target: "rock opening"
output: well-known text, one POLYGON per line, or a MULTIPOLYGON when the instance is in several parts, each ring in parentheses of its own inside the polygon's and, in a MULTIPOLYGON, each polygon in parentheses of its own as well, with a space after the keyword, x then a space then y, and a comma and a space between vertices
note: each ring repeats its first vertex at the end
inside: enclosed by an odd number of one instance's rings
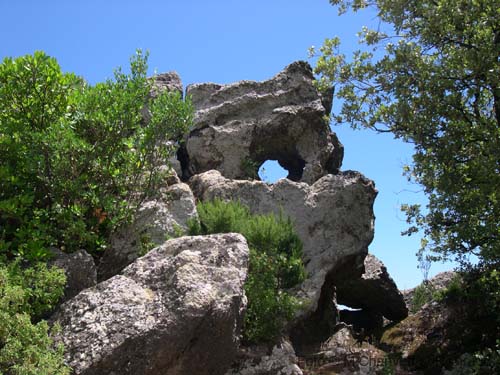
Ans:
POLYGON ((260 167, 258 171, 258 175, 261 180, 268 183, 273 183, 280 179, 288 176, 289 172, 280 166, 279 162, 275 160, 266 160, 260 167))

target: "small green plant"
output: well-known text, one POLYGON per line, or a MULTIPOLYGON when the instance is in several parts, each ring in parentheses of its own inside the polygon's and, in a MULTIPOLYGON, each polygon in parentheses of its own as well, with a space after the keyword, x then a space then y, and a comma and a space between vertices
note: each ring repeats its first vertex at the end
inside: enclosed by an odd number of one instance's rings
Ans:
POLYGON ((300 284, 305 278, 306 274, 302 260, 302 243, 293 228, 292 222, 281 214, 277 216, 272 214, 264 215, 252 215, 247 207, 237 202, 224 202, 217 199, 210 202, 201 202, 197 206, 200 221, 190 221, 188 233, 192 235, 235 232, 240 233, 246 238, 250 249, 249 272, 245 286, 248 303, 244 326, 244 338, 250 342, 258 342, 271 341, 278 336, 287 322, 292 319, 300 304, 298 300, 289 293, 288 289, 300 284))
POLYGON ((151 236, 146 232, 140 235, 140 247, 139 256, 143 256, 145 255, 151 250, 155 247, 155 244, 152 240, 151 236))
POLYGON ((0 262, 0 374, 17 375, 66 375, 70 373, 70 369, 64 364, 62 345, 55 345, 53 341, 49 336, 49 328, 46 322, 39 319, 43 314, 51 310, 63 294, 65 282, 65 276, 63 271, 54 267, 49 269, 44 263, 39 263, 29 266, 21 265, 19 260, 7 263, 3 258, 0 262))
POLYGON ((452 301, 456 301, 460 300, 463 293, 463 287, 464 287, 462 278, 459 273, 453 276, 453 277, 445 288, 440 290, 436 290, 433 294, 433 299, 440 302, 445 301, 449 302, 452 301))
POLYGON ((433 298, 435 291, 432 285, 427 282, 423 282, 415 288, 412 299, 410 305, 410 312, 415 313, 421 309, 425 304, 433 300, 433 298))
POLYGON ((396 362, 396 358, 395 358, 389 354, 384 357, 382 367, 380 371, 380 375, 392 375, 396 374, 395 364, 396 362))
POLYGON ((241 168, 245 174, 248 179, 258 179, 258 174, 259 164, 253 160, 249 157, 244 157, 241 161, 241 168))

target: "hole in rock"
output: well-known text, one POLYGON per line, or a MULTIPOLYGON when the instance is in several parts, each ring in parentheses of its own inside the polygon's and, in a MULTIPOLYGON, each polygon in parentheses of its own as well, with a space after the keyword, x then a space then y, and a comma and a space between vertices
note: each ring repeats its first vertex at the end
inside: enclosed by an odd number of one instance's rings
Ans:
POLYGON ((288 176, 289 172, 285 169, 275 160, 267 160, 259 167, 258 174, 261 180, 267 183, 273 183, 280 179, 288 176))
POLYGON ((340 312, 340 310, 357 311, 359 311, 362 309, 358 308, 353 308, 345 305, 339 304, 337 304, 337 308, 340 312))

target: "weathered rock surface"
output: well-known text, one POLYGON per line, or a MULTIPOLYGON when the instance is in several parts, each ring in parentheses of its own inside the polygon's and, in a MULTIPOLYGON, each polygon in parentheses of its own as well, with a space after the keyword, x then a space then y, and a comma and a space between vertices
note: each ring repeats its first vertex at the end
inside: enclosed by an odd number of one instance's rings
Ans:
POLYGON ((64 270, 66 277, 66 284, 62 301, 65 301, 73 297, 83 290, 91 287, 97 285, 97 273, 95 263, 93 257, 84 250, 80 250, 69 254, 53 248, 52 251, 54 258, 50 260, 49 265, 56 266, 64 270))
POLYGON ((379 373, 382 368, 385 353, 367 342, 362 342, 355 338, 354 334, 349 327, 344 326, 340 329, 321 345, 318 351, 300 358, 300 362, 301 367, 308 370, 307 374, 328 374, 351 375, 375 375, 379 373))
POLYGON ((89 375, 134 374, 148 375, 167 374, 224 374, 234 360, 238 345, 238 333, 246 303, 243 287, 247 272, 248 248, 245 240, 240 234, 223 234, 210 236, 184 237, 168 241, 137 260, 119 275, 82 292, 62 306, 53 319, 60 323, 62 330, 55 340, 64 343, 67 363, 73 368, 75 374, 89 375))
MULTIPOLYGON (((297 294, 308 301, 305 313, 310 313, 316 309, 322 288, 328 275, 347 258, 358 257, 364 258, 367 253, 367 248, 373 237, 374 218, 372 209, 376 192, 373 182, 356 172, 346 172, 336 175, 326 175, 312 185, 294 182, 284 178, 272 185, 258 181, 232 180, 224 178, 219 171, 210 171, 193 177, 190 182, 193 192, 198 199, 211 200, 217 197, 226 200, 238 200, 249 207, 254 213, 283 213, 292 219, 296 230, 303 243, 303 257, 308 277, 297 294)), ((355 271, 346 269, 346 273, 355 271)))
POLYGON ((170 72, 158 74, 152 77, 153 85, 153 90, 151 93, 152 97, 156 97, 158 94, 166 91, 171 92, 177 92, 181 95, 183 95, 183 86, 180 78, 177 72, 172 71, 170 72))
POLYGON ((237 362, 225 375, 304 375, 297 364, 298 360, 291 344, 287 340, 282 340, 279 344, 275 345, 271 350, 266 346, 254 346, 242 349, 237 362))
POLYGON ((220 171, 225 177, 235 179, 255 178, 258 168, 267 160, 277 160, 281 166, 289 171, 288 179, 310 183, 329 173, 338 173, 343 157, 343 147, 334 133, 331 133, 327 122, 324 118, 331 108, 324 109, 331 104, 331 95, 320 95, 313 84, 314 78, 311 68, 306 62, 294 62, 272 79, 263 82, 243 81, 227 85, 209 83, 190 85, 187 89, 187 94, 191 99, 195 108, 195 127, 188 135, 186 144, 187 154, 185 177, 190 176, 214 169, 220 171))
MULTIPOLYGON (((151 98, 155 98, 160 94, 164 92, 176 92, 183 96, 183 86, 180 78, 177 72, 170 72, 158 74, 150 78, 150 82, 152 83, 152 89, 149 94, 151 98)), ((141 112, 142 116, 144 122, 149 122, 151 118, 151 114, 149 110, 148 106, 143 107, 141 112)))
MULTIPOLYGON (((429 289, 436 291, 441 290, 447 287, 452 280, 457 276, 457 273, 453 271, 446 271, 437 274, 432 278, 427 281, 429 289)), ((416 288, 410 288, 412 289, 403 290, 402 293, 406 304, 409 308, 411 307, 414 294, 416 288)))
POLYGON ((338 303, 344 305, 354 308, 360 308, 375 314, 379 313, 390 320, 399 321, 408 316, 408 311, 403 296, 388 273, 386 268, 382 262, 373 255, 368 254, 364 260, 365 273, 358 279, 349 279, 338 285, 336 289, 338 303))
POLYGON ((157 199, 144 202, 139 209, 134 223, 118 230, 110 239, 110 245, 102 257, 98 267, 98 277, 100 281, 104 280, 117 274, 141 255, 147 251, 149 247, 162 244, 168 237, 174 235, 180 230, 186 229, 188 220, 197 218, 195 199, 188 185, 183 183, 176 183, 160 193, 157 199))

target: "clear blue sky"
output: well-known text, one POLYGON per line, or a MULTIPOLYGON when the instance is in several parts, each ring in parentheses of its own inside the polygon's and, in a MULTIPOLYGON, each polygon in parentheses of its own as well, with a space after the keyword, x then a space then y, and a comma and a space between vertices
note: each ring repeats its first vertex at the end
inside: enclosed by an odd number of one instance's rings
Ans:
MULTIPOLYGON (((348 53, 357 45, 356 33, 364 25, 377 24, 373 13, 339 16, 327 0, 255 0, 251 1, 225 0, 158 0, 154 1, 106 0, 71 1, 67 0, 0 0, 0 59, 9 56, 14 57, 42 50, 58 60, 64 71, 74 72, 92 83, 112 77, 113 69, 118 66, 127 67, 129 57, 139 48, 150 51, 150 73, 175 70, 179 73, 184 83, 207 82, 227 83, 243 79, 262 80, 272 77, 294 60, 307 60, 307 50, 311 45, 320 46, 325 38, 337 35, 342 39, 343 52, 348 53)), ((418 270, 415 254, 419 246, 419 237, 401 237, 400 233, 405 227, 404 217, 398 206, 404 202, 426 202, 417 185, 408 185, 402 174, 402 165, 411 161, 411 147, 386 135, 380 135, 367 131, 352 131, 346 126, 334 127, 345 147, 344 169, 358 170, 375 181, 379 192, 375 205, 376 223, 375 239, 369 250, 383 260, 400 288, 409 288, 420 282, 423 274, 418 270)), ((430 275, 452 267, 451 265, 433 264, 430 275)), ((267 170, 268 178, 275 178, 278 172, 267 170)))

